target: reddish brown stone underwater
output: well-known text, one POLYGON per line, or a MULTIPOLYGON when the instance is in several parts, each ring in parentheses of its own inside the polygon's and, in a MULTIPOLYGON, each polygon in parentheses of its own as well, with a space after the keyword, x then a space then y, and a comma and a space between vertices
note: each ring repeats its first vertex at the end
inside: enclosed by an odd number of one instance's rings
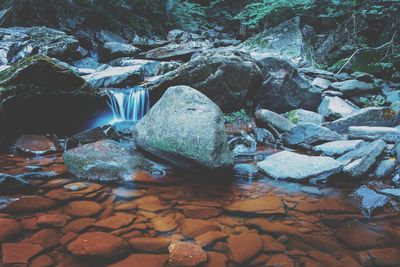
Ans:
POLYGON ((62 153, 47 156, 32 158, 22 156, 6 155, 0 156, 0 173, 16 174, 40 172, 47 174, 47 179, 24 176, 33 184, 24 186, 2 185, 0 201, 0 220, 1 266, 111 266, 115 267, 202 266, 400 266, 400 215, 392 205, 370 217, 364 216, 359 210, 357 201, 349 197, 355 185, 342 184, 321 188, 290 183, 279 183, 266 179, 252 180, 238 179, 217 183, 194 181, 172 173, 157 182, 157 178, 142 174, 141 183, 102 184, 77 180, 68 173, 63 163, 62 153))

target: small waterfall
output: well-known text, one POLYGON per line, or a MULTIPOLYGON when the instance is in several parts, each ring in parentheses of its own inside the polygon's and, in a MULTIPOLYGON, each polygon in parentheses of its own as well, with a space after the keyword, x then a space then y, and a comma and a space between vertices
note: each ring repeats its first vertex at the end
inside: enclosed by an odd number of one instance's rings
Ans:
POLYGON ((112 122, 127 121, 132 121, 137 122, 146 114, 150 107, 150 103, 149 94, 148 90, 146 90, 140 87, 132 87, 134 88, 115 90, 107 90, 108 99, 108 103, 113 113, 114 118, 112 122))

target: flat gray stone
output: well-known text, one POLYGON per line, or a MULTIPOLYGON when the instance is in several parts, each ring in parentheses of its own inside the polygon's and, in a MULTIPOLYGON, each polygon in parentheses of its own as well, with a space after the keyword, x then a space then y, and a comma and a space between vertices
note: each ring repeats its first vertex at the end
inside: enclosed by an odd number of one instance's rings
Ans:
POLYGON ((359 177, 366 174, 377 161, 379 157, 384 151, 386 149, 387 145, 383 140, 379 139, 371 143, 366 144, 355 150, 349 152, 338 158, 337 160, 341 162, 345 165, 343 169, 343 172, 352 177, 359 177))
POLYGON ((400 142, 400 129, 399 129, 392 127, 381 127, 359 126, 352 126, 348 128, 348 130, 349 135, 353 138, 357 138, 367 140, 375 140, 380 138, 389 143, 395 143, 400 142))
POLYGON ((389 199, 387 196, 380 194, 377 193, 373 190, 364 185, 363 185, 355 191, 354 195, 355 195, 361 199, 361 205, 363 212, 364 212, 368 215, 372 215, 375 210, 380 209, 381 209, 388 203, 389 199))
POLYGON ((340 82, 335 82, 329 85, 334 90, 340 91, 346 95, 350 95, 367 93, 372 92, 377 89, 375 85, 370 83, 363 82, 358 80, 348 80, 340 82))
POLYGON ((341 171, 342 167, 342 164, 334 159, 329 157, 319 156, 309 156, 287 151, 283 151, 267 157, 265 160, 258 163, 257 167, 269 176, 275 179, 284 179, 302 181, 310 178, 320 180, 324 180, 333 175, 341 171))
POLYGON ((400 198, 400 189, 392 188, 386 188, 388 189, 383 189, 379 191, 381 193, 392 197, 399 198, 400 198))
POLYGON ((294 127, 295 127, 295 124, 289 121, 289 120, 282 116, 272 111, 265 109, 260 109, 255 113, 255 117, 264 124, 269 124, 279 131, 282 132, 286 132, 290 130, 294 127))
POLYGON ((386 159, 388 160, 384 160, 379 163, 375 171, 375 176, 378 178, 385 178, 394 173, 396 166, 396 161, 392 159, 386 159))
POLYGON ((295 109, 297 110, 290 111, 288 114, 288 118, 291 122, 296 124, 299 123, 311 123, 319 125, 323 123, 325 121, 323 116, 315 112, 310 111, 302 109, 295 109))
POLYGON ((283 134, 282 138, 284 143, 288 145, 294 145, 307 144, 311 145, 331 141, 335 141, 343 139, 343 137, 335 132, 334 132, 327 128, 315 124, 309 123, 300 123, 293 128, 289 131, 283 134))
POLYGON ((328 128, 339 133, 343 133, 347 131, 350 126, 377 126, 392 127, 398 125, 399 121, 399 114, 398 114, 390 108, 384 107, 368 107, 370 108, 365 108, 358 111, 349 116, 327 123, 325 123, 322 125, 328 128))
POLYGON ((98 87, 109 87, 113 88, 118 87, 118 88, 136 85, 144 79, 144 71, 141 66, 135 65, 137 66, 117 67, 110 67, 104 70, 93 73, 82 77, 84 79, 93 86, 98 87))
POLYGON ((325 96, 322 101, 318 108, 318 113, 322 115, 326 118, 333 119, 337 119, 349 116, 358 111, 359 109, 352 105, 351 105, 339 97, 337 96, 325 96))
POLYGON ((335 157, 336 156, 340 156, 348 152, 356 149, 365 144, 365 141, 361 140, 341 140, 339 141, 334 141, 322 144, 315 147, 314 146, 314 151, 317 152, 321 153, 327 156, 335 157))

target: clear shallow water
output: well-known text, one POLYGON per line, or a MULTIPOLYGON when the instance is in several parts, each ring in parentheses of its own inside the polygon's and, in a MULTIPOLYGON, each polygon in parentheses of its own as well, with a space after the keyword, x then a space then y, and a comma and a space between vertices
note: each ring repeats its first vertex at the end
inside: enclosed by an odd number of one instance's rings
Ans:
MULTIPOLYGON (((0 207, 4 206, 8 199, 24 196, 39 196, 54 200, 53 206, 37 210, 31 209, 18 212, 0 210, 0 217, 13 217, 22 224, 22 230, 14 235, 7 238, 3 243, 12 243, 31 242, 32 238, 38 243, 44 245, 56 235, 59 239, 54 241, 52 245, 31 258, 30 262, 46 255, 58 266, 106 266, 124 259, 130 255, 139 253, 159 255, 167 252, 150 252, 129 246, 124 254, 99 261, 97 257, 76 257, 67 248, 67 243, 83 233, 98 231, 110 233, 120 237, 127 242, 138 237, 165 237, 188 242, 199 242, 196 238, 188 236, 185 221, 195 219, 213 223, 224 236, 204 246, 210 258, 213 252, 226 257, 228 266, 269 266, 276 261, 283 261, 282 266, 372 266, 400 266, 399 252, 400 230, 400 214, 389 205, 387 209, 378 213, 371 217, 366 217, 359 211, 358 202, 348 195, 354 190, 355 185, 343 183, 322 187, 275 181, 265 178, 250 180, 238 178, 215 180, 209 180, 184 176, 173 171, 167 171, 164 177, 153 177, 148 174, 139 175, 142 182, 103 184, 88 182, 85 189, 74 191, 67 191, 63 186, 79 181, 67 172, 60 154, 36 158, 22 156, 6 155, 0 156, 0 172, 14 174, 30 172, 39 166, 42 172, 55 172, 57 176, 45 179, 30 179, 34 186, 26 187, 2 187, 0 207), (235 235, 243 236, 243 247, 250 258, 242 264, 232 263, 232 245, 228 239, 235 235), (108 228, 96 227, 96 222, 121 214, 133 215, 135 219, 127 224, 108 228), (66 215, 65 225, 59 226, 38 225, 38 218, 47 214, 66 215), (91 214, 90 205, 77 208, 74 213, 67 207, 77 201, 85 201, 94 202, 101 205, 101 210, 91 214), (266 242, 262 248, 247 244, 245 238, 247 233, 255 233, 266 242), (171 218, 175 223, 171 230, 163 231, 164 226, 155 223, 159 218, 171 218), (80 228, 70 226, 82 219, 87 219, 88 223, 80 228)), ((32 199, 27 205, 31 205, 36 201, 32 199)), ((243 162, 250 160, 242 157, 243 162)))

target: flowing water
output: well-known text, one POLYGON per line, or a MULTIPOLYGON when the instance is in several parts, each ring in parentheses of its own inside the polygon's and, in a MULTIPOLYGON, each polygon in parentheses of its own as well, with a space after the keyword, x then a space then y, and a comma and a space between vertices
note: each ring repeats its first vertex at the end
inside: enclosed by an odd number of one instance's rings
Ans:
MULTIPOLYGON (((356 200, 349 196, 357 185, 350 183, 344 183, 328 186, 316 186, 274 181, 262 176, 252 180, 241 177, 199 177, 195 179, 190 175, 181 174, 171 170, 166 172, 163 177, 153 177, 147 173, 139 174, 135 182, 107 184, 81 181, 66 171, 61 154, 36 157, 14 154, 0 156, 0 172, 14 175, 23 174, 32 182, 30 186, 15 187, 11 184, 2 187, 0 202, 0 218, 15 218, 23 228, 6 238, 2 244, 18 244, 13 250, 24 250, 23 244, 27 242, 37 244, 45 248, 31 255, 31 263, 46 261, 51 265, 30 265, 37 266, 105 266, 118 262, 131 255, 126 261, 114 266, 160 266, 159 259, 168 259, 168 250, 164 238, 201 244, 208 254, 210 261, 220 260, 210 266, 361 266, 400 266, 400 214, 390 207, 370 217, 361 214, 356 200), (68 244, 82 234, 99 231, 114 234, 126 242, 128 249, 124 251, 112 251, 108 258, 74 256, 69 250, 68 244), (10 200, 29 197, 29 201, 22 201, 8 209, 2 210, 10 200), (151 237, 157 246, 148 245, 141 237, 151 237), (50 205, 43 205, 43 198, 52 200, 50 205), (148 259, 148 265, 141 265, 141 259, 148 259), (197 237, 211 230, 209 236, 197 237), (230 237, 238 235, 240 240, 236 241, 230 237), (245 262, 233 264, 233 260, 245 262), (229 265, 222 264, 227 260, 229 265)), ((9 254, 20 255, 25 253, 6 251, 7 257, 0 260, 8 262, 15 260, 9 254)), ((264 148, 259 151, 258 157, 263 157, 276 151, 264 148)), ((102 249, 100 244, 109 242, 105 240, 98 245, 91 244, 93 250, 102 249)), ((252 158, 238 158, 238 162, 252 162, 252 158)), ((0 236, 5 234, 0 230, 0 236)))
POLYGON ((127 89, 111 90, 107 91, 108 100, 108 104, 113 114, 113 122, 126 121, 132 121, 137 122, 146 114, 150 107, 150 100, 148 91, 138 86, 127 89))

